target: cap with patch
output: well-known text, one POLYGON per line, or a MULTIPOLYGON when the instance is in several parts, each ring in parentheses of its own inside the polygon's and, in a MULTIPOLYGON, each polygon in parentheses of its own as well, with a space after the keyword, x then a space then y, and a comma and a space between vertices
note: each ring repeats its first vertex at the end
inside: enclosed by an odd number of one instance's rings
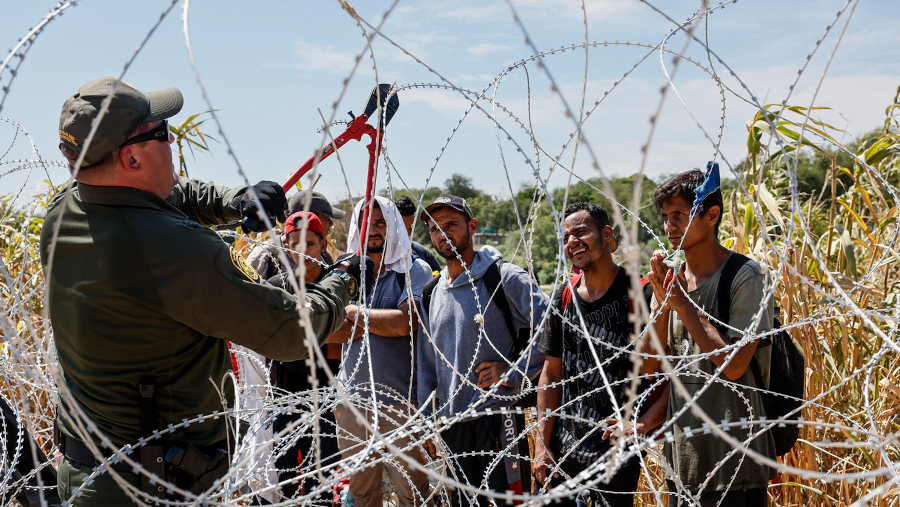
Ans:
MULTIPOLYGON (((316 213, 320 213, 335 219, 341 219, 345 216, 346 212, 342 210, 333 207, 327 199, 321 194, 317 192, 312 192, 312 196, 309 211, 316 213)), ((291 197, 288 204, 289 213, 293 213, 305 209, 305 205, 310 191, 307 190, 299 192, 291 197)))
POLYGON ((103 100, 112 93, 111 101, 107 112, 103 117, 84 156, 82 167, 90 166, 98 162, 122 145, 140 124, 154 122, 172 117, 180 111, 183 105, 183 96, 177 88, 170 88, 145 93, 125 82, 112 77, 103 77, 83 85, 78 92, 66 100, 62 109, 59 126, 60 148, 65 146, 80 154, 93 122, 98 116, 103 100))
POLYGON ((319 218, 313 212, 299 211, 290 215, 285 223, 284 234, 287 235, 292 232, 301 230, 302 224, 297 222, 304 218, 309 222, 308 230, 319 234, 323 239, 325 236, 324 228, 319 218))
POLYGON ((427 223, 428 218, 432 212, 440 207, 447 206, 462 212, 471 220, 474 216, 465 199, 461 197, 449 194, 441 194, 428 206, 425 209, 419 216, 420 220, 427 223))

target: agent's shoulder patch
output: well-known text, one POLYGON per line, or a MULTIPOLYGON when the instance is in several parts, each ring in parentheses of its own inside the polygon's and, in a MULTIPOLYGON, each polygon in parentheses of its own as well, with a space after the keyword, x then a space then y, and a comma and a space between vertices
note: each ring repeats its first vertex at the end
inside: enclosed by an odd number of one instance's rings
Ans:
POLYGON ((230 257, 234 266, 251 281, 255 283, 261 283, 261 277, 245 258, 238 253, 233 247, 229 246, 230 257))

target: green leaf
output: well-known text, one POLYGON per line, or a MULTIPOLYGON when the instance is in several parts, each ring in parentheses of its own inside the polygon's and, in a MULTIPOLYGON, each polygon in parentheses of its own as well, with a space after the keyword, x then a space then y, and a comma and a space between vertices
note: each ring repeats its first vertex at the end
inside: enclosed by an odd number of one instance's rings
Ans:
POLYGON ((876 165, 890 155, 897 151, 897 135, 889 135, 880 139, 862 153, 862 157, 868 165, 876 165))
POLYGON ((785 223, 782 217, 779 209, 774 197, 772 195, 767 189, 765 184, 760 184, 757 188, 758 194, 762 202, 783 229, 785 228, 785 223))
POLYGON ((752 229, 756 226, 756 220, 753 211, 752 203, 747 203, 745 207, 744 220, 744 242, 749 248, 750 244, 750 237, 752 229))

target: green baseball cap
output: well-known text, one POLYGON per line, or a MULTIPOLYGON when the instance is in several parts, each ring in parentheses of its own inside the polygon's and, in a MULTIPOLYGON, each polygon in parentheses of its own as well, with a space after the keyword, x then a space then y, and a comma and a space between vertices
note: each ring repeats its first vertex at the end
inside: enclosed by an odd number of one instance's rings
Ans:
POLYGON ((129 136, 140 124, 154 122, 172 117, 180 111, 183 105, 183 96, 177 88, 169 88, 146 93, 119 79, 108 76, 87 83, 65 101, 61 114, 59 128, 60 150, 64 145, 81 155, 84 142, 105 98, 112 93, 112 100, 84 156, 82 167, 90 166, 100 161, 123 144, 129 136))

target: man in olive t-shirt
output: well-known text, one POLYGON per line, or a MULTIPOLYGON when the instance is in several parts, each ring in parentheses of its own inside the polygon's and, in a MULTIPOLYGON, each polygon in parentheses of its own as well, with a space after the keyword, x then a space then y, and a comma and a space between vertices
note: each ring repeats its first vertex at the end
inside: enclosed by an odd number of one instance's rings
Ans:
MULTIPOLYGON (((757 385, 750 367, 751 360, 759 364, 763 383, 768 383, 771 347, 761 347, 756 339, 738 348, 715 353, 740 341, 745 334, 764 334, 773 327, 773 300, 762 301, 770 285, 765 267, 751 260, 738 269, 730 288, 731 308, 716 308, 719 280, 727 260, 735 253, 718 244, 717 235, 723 202, 720 190, 700 193, 706 182, 703 172, 696 170, 677 175, 658 188, 653 199, 662 216, 666 233, 673 247, 684 252, 686 262, 675 270, 663 266, 663 256, 657 253, 651 261, 652 271, 648 276, 654 289, 653 310, 661 310, 654 326, 674 369, 672 379, 682 384, 692 398, 690 405, 674 386, 670 390, 667 420, 676 438, 665 445, 665 454, 674 474, 668 482, 671 505, 685 504, 743 506, 767 505, 767 487, 776 470, 756 462, 725 440, 711 432, 694 410, 699 408, 719 427, 742 445, 763 456, 774 459, 774 444, 770 432, 759 433, 763 426, 758 420, 766 415, 757 388, 766 389, 767 385, 757 385), (722 426, 722 422, 739 423, 746 421, 745 425, 722 426), (692 207, 697 207, 692 220, 692 207)), ((659 360, 651 359, 644 361, 642 372, 654 371, 659 365, 659 360)), ((718 167, 711 164, 714 178, 718 179, 718 167)), ((652 353, 652 348, 645 342, 643 350, 652 353)))

